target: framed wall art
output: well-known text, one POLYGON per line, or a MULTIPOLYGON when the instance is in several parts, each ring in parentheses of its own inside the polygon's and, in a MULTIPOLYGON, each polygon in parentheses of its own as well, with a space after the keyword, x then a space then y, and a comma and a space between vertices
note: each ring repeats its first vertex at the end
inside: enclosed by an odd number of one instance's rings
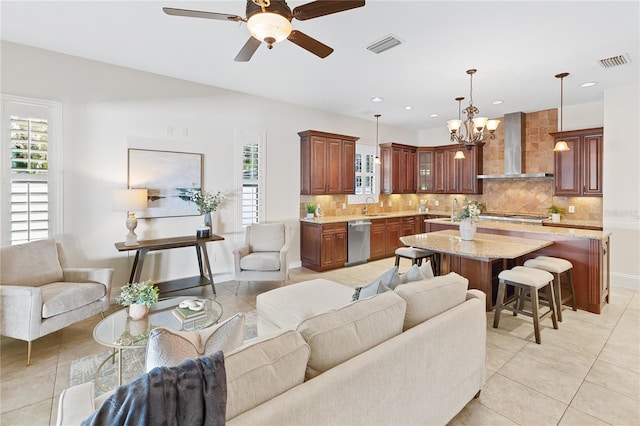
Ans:
POLYGON ((201 191, 202 183, 202 174, 203 154, 153 150, 135 149, 129 148, 128 153, 128 184, 130 188, 146 188, 148 192, 148 207, 137 216, 141 218, 150 218, 184 216, 199 215, 196 204, 189 199, 193 191, 201 191))

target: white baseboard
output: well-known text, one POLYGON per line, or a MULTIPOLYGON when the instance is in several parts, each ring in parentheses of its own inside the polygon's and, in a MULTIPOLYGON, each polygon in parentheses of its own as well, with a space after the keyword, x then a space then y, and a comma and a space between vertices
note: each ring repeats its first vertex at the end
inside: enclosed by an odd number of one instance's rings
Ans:
POLYGON ((632 289, 640 292, 640 276, 616 273, 612 272, 610 275, 611 281, 611 287, 620 287, 632 289))

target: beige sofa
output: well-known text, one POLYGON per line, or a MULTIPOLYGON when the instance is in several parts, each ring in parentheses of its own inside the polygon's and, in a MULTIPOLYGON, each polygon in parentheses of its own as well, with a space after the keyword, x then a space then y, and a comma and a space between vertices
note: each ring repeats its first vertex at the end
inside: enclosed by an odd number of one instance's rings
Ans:
MULTIPOLYGON (((445 425, 483 388, 485 380, 486 319, 484 293, 467 289, 468 281, 455 273, 441 277, 405 284, 390 291, 351 303, 347 300, 342 306, 304 319, 294 327, 286 327, 224 355, 227 378, 227 422, 231 425, 344 425, 396 424, 445 425)), ((277 289, 262 298, 286 302, 291 292, 307 288, 302 293, 317 301, 316 306, 337 303, 336 299, 353 294, 353 289, 325 280, 314 280, 314 284, 302 283, 277 289), (328 282, 328 287, 324 299, 316 297, 328 282)), ((91 413, 95 406, 86 395, 91 384, 68 389, 60 397, 58 424, 74 424, 91 413)), ((311 305, 288 299, 292 311, 308 309, 311 305)), ((258 315, 264 314, 264 304, 258 300, 258 315)))

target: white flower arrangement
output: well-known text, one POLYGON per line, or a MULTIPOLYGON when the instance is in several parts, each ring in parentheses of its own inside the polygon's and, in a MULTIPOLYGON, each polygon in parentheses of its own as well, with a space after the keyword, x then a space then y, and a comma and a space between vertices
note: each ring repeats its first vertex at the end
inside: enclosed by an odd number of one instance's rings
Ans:
POLYGON ((224 199, 226 195, 219 190, 216 194, 212 194, 204 191, 194 191, 190 198, 197 206, 200 214, 204 214, 216 211, 224 199))
POLYGON ((476 222, 484 207, 483 203, 479 203, 474 201, 469 201, 465 198, 465 205, 460 212, 456 217, 459 220, 463 220, 468 219, 472 222, 476 222))
POLYGON ((148 307, 157 302, 159 297, 159 290, 157 286, 155 286, 152 280, 146 280, 146 281, 135 283, 129 283, 121 287, 121 295, 116 299, 116 303, 123 306, 129 306, 135 304, 142 304, 148 307))

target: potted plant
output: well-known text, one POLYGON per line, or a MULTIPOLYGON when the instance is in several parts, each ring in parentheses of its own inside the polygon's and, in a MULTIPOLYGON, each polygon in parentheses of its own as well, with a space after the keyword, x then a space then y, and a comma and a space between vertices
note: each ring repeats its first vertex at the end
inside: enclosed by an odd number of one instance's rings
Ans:
POLYGON ((306 205, 307 215, 307 219, 313 219, 317 208, 315 204, 314 204, 311 203, 306 205))
POLYGON ((130 283, 122 286, 120 296, 116 299, 116 303, 129 308, 129 315, 133 320, 144 318, 148 312, 150 306, 158 301, 159 293, 159 289, 154 284, 152 280, 147 280, 139 283, 130 283))
POLYGON ((214 194, 209 193, 205 191, 200 190, 192 192, 190 199, 196 204, 200 214, 205 216, 204 221, 205 226, 211 227, 212 223, 211 218, 211 212, 215 212, 224 199, 226 195, 220 191, 214 194))
POLYGON ((455 218, 461 221, 459 226, 460 228, 461 239, 467 241, 472 241, 474 238, 476 230, 476 222, 484 206, 482 203, 465 200, 465 205, 455 218))
POLYGON ((555 205, 551 205, 548 209, 548 211, 551 215, 552 222, 556 223, 560 222, 561 215, 565 213, 565 210, 555 205))

